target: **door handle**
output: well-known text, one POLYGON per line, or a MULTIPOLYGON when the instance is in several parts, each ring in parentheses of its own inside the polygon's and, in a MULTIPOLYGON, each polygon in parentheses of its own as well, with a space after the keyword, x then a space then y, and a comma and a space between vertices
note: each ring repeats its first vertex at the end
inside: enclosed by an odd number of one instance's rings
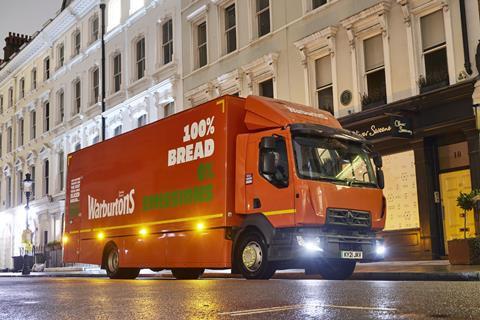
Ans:
POLYGON ((261 202, 259 198, 254 198, 253 201, 253 208, 256 209, 260 208, 261 206, 261 202))

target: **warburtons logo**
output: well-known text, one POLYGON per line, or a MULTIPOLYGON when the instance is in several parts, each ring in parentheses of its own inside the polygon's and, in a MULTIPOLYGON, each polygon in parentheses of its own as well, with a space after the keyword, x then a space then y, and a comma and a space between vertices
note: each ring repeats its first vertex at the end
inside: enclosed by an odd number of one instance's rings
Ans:
POLYGON ((100 201, 93 197, 88 194, 88 219, 95 219, 132 214, 135 208, 135 202, 133 196, 135 193, 135 189, 131 189, 129 193, 125 195, 120 194, 120 196, 115 199, 115 201, 110 202, 100 201))

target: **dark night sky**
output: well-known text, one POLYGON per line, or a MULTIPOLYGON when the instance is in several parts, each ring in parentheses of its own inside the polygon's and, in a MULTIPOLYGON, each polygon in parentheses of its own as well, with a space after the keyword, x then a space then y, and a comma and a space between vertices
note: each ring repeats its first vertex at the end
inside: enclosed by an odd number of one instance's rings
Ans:
POLYGON ((35 32, 41 29, 43 24, 49 19, 54 17, 61 7, 62 0, 0 0, 0 58, 3 58, 4 39, 8 34, 10 32, 21 33, 31 35, 35 32))

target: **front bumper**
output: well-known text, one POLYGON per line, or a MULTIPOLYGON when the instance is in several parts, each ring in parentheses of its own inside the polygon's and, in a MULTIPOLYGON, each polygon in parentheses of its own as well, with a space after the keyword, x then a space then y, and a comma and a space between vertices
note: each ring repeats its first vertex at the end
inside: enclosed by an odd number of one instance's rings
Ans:
POLYGON ((345 229, 330 230, 326 230, 322 228, 314 228, 306 227, 304 228, 288 228, 275 230, 275 236, 270 240, 268 255, 269 261, 285 262, 291 267, 303 267, 306 262, 319 258, 326 259, 342 259, 342 251, 358 252, 362 252, 362 258, 353 259, 360 262, 371 262, 384 260, 384 252, 378 249, 383 248, 383 241, 377 238, 375 233, 370 231, 366 232, 362 232, 345 229))

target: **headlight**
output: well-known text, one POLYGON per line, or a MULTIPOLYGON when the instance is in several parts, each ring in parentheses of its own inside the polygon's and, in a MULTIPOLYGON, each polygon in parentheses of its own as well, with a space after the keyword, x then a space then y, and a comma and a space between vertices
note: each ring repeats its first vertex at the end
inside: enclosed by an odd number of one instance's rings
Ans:
POLYGON ((308 251, 313 252, 322 252, 323 250, 321 247, 320 241, 320 237, 309 238, 305 238, 302 236, 296 236, 297 241, 298 245, 304 248, 308 251))
POLYGON ((377 241, 376 244, 376 255, 379 256, 384 256, 386 252, 386 250, 385 245, 381 241, 377 241))

